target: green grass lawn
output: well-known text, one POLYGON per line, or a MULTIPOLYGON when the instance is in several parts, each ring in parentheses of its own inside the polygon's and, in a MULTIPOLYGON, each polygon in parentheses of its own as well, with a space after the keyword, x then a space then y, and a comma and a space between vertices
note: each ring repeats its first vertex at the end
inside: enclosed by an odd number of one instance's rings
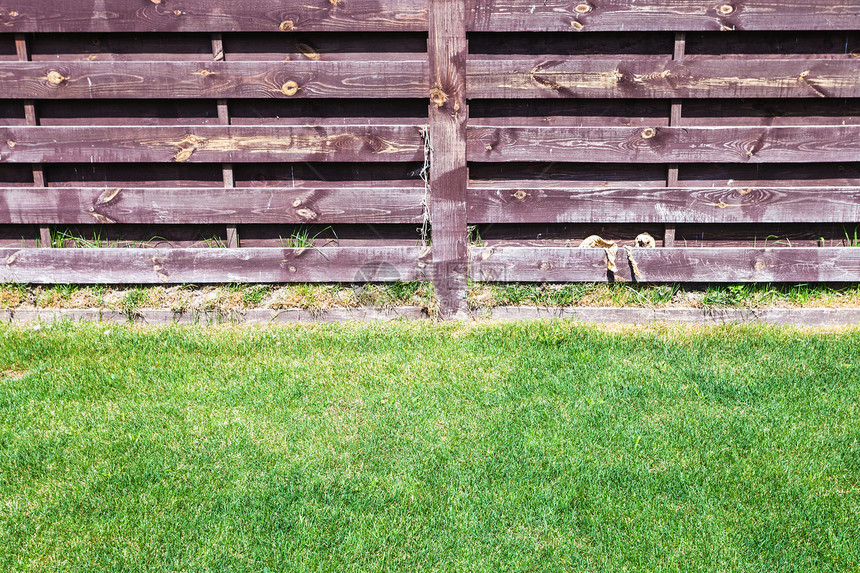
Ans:
POLYGON ((691 571, 839 571, 860 569, 860 330, 822 332, 751 327, 647 327, 628 329, 545 322, 475 325, 416 323, 274 327, 151 328, 97 325, 0 328, 0 571, 691 571))

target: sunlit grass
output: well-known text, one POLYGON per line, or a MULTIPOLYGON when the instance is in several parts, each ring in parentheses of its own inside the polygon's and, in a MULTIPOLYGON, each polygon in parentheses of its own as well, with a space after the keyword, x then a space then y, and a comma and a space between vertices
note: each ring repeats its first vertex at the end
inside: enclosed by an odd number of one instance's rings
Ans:
POLYGON ((289 327, 143 327, 66 324, 0 328, 0 569, 12 571, 365 571, 369 570, 492 571, 834 571, 860 568, 860 331, 781 330, 763 327, 595 327, 563 322, 466 325, 423 323, 289 327))

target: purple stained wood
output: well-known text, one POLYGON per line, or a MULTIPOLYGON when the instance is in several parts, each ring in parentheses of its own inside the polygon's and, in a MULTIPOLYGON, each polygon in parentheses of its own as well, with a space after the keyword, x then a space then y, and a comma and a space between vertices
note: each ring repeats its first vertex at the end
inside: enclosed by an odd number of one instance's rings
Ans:
POLYGON ((231 163, 301 161, 417 161, 423 159, 423 144, 418 126, 390 125, 346 126, 321 125, 313 127, 295 126, 191 126, 173 127, 149 126, 132 128, 118 127, 0 127, 0 161, 37 163, 46 162, 207 162, 231 163))
POLYGON ((192 62, 100 62, 96 61, 28 62, 4 64, 0 73, 0 91, 8 98, 57 99, 152 98, 271 98, 298 99, 312 97, 339 98, 381 97, 392 98, 424 97, 427 92, 427 61, 419 59, 393 62, 374 61, 370 54, 366 61, 320 61, 260 62, 202 61, 192 62), (379 73, 382 66, 385 70, 384 74, 379 73))
POLYGON ((700 187, 696 188, 638 187, 540 188, 521 186, 487 187, 468 189, 468 218, 470 223, 610 222, 675 223, 786 222, 831 222, 860 221, 860 187, 700 187))
POLYGON ((762 98, 804 98, 855 97, 860 91, 860 78, 857 61, 846 54, 843 59, 767 58, 728 59, 711 56, 689 56, 681 60, 674 60, 671 56, 639 57, 635 59, 616 56, 563 57, 543 56, 472 57, 468 64, 468 92, 470 98, 762 98))
POLYGON ((481 162, 520 161, 560 161, 614 163, 724 163, 826 162, 856 161, 860 154, 860 125, 847 126, 767 127, 560 127, 472 127, 468 129, 467 155, 470 161, 481 162))
POLYGON ((429 0, 429 28, 428 53, 431 71, 429 97, 429 141, 431 148, 430 197, 429 207, 432 226, 432 237, 434 268, 434 288, 440 303, 440 312, 443 317, 450 317, 467 311, 466 294, 466 257, 467 241, 466 216, 466 191, 468 176, 466 157, 466 126, 468 119, 468 109, 466 99, 466 62, 468 49, 465 26, 466 11, 469 0, 429 0))
MULTIPOLYGON (((860 126, 854 110, 860 91, 860 3, 850 0, 734 0, 705 5, 697 0, 548 0, 537 5, 508 0, 310 0, 301 4, 261 0, 233 4, 218 0, 30 0, 0 7, 7 41, 0 46, 0 90, 6 99, 0 131, 0 230, 12 236, 32 225, 68 225, 124 240, 148 232, 178 238, 173 246, 194 247, 201 232, 240 248, 104 249, 9 249, 0 261, 0 280, 67 282, 375 281, 433 279, 443 317, 464 309, 468 252, 478 280, 607 280, 604 252, 555 247, 594 232, 627 241, 643 230, 659 239, 664 225, 676 225, 675 244, 708 247, 635 250, 635 259, 646 281, 858 281, 858 255, 851 249, 786 247, 823 241, 829 248, 849 237, 860 220, 860 126), (425 189, 417 177, 426 150, 419 131, 426 123, 433 152, 428 208, 433 218, 432 250, 416 247, 425 189), (321 234, 315 247, 297 251, 278 248, 298 228, 321 234), (486 249, 468 249, 467 222, 480 224, 486 249), (781 249, 714 247, 764 244, 781 249), (15 168, 36 165, 23 179, 15 168)), ((630 280, 630 266, 622 250, 617 280, 630 280)))
POLYGON ((240 3, 221 0, 103 0, 95 1, 65 0, 27 0, 0 7, 0 23, 6 31, 18 33, 35 32, 47 33, 66 32, 229 32, 242 31, 251 32, 280 31, 285 33, 309 31, 419 31, 427 29, 427 13, 425 0, 306 0, 302 2, 285 2, 277 0, 246 0, 240 3))
POLYGON ((136 248, 0 249, 0 282, 28 283, 139 284, 163 284, 245 282, 385 282, 429 280, 431 270, 429 250, 418 247, 321 247, 300 249, 266 248, 202 248, 156 249, 136 248))
POLYGON ((860 28, 860 5, 854 0, 733 0, 704 2, 700 0, 651 0, 644 2, 633 0, 545 0, 541 2, 524 2, 520 0, 476 0, 467 25, 470 31, 559 31, 582 32, 611 31, 617 32, 650 31, 703 31, 708 30, 728 32, 746 30, 850 30, 860 28))
MULTIPOLYGON (((860 281, 860 248, 680 248, 635 248, 632 255, 642 276, 636 278, 640 282, 829 282, 860 281)), ((607 272, 606 253, 601 248, 515 247, 483 247, 470 249, 470 276, 477 281, 506 282, 628 281, 632 280, 632 266, 624 248, 618 251, 617 273, 607 272)))
POLYGON ((262 224, 323 223, 419 223, 423 216, 422 199, 424 187, 324 188, 259 187, 255 188, 132 188, 68 187, 38 188, 0 187, 0 224, 124 224, 140 223, 163 224, 258 223, 262 224))

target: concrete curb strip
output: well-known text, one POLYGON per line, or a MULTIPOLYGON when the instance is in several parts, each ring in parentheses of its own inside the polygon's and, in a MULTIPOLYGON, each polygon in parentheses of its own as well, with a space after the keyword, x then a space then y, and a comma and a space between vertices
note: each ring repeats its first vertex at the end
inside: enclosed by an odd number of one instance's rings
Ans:
MULTIPOLYGON (((711 324, 724 323, 756 323, 804 326, 843 326, 860 325, 860 308, 733 308, 709 309, 687 308, 591 307, 550 308, 546 307, 498 307, 476 310, 470 318, 477 320, 500 321, 546 319, 567 319, 585 322, 644 324, 652 322, 673 322, 711 324)), ((131 318, 122 311, 103 309, 12 309, 0 310, 0 322, 13 323, 68 321, 86 321, 110 323, 133 323, 150 325, 173 324, 274 324, 340 322, 352 320, 374 322, 404 319, 414 320, 427 319, 427 314, 418 306, 404 306, 387 309, 369 308, 316 310, 296 309, 273 310, 269 309, 251 309, 243 311, 198 311, 176 312, 165 309, 140 309, 131 318)))
POLYGON ((372 322, 402 319, 416 319, 427 318, 421 308, 417 307, 397 307, 389 309, 362 308, 354 309, 337 309, 314 311, 302 309, 251 309, 243 311, 196 311, 176 312, 165 309, 142 309, 133 313, 131 317, 123 311, 104 309, 16 309, 0 310, 0 321, 5 322, 22 323, 40 321, 88 321, 112 323, 124 323, 131 322, 150 325, 171 324, 251 324, 329 322, 356 320, 372 322))

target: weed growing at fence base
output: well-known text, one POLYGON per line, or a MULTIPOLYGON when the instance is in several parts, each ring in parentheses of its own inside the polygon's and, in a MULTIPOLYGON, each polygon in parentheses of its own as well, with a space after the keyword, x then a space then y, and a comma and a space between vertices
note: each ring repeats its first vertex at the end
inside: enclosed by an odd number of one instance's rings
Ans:
POLYGON ((7 571, 227 570, 234 571, 402 570, 469 571, 834 571, 860 568, 860 424, 860 330, 821 332, 750 327, 593 327, 557 322, 469 326, 425 323, 264 328, 158 328, 89 325, 0 328, 0 569, 7 571))

